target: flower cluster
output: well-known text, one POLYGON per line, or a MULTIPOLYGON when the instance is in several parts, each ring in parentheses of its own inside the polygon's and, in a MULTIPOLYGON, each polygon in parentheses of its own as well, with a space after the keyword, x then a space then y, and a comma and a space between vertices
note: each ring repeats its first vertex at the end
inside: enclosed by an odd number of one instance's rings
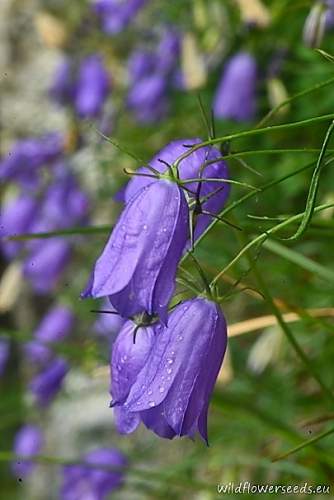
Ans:
POLYGON ((166 28, 162 34, 159 42, 155 50, 136 48, 130 56, 128 63, 129 89, 127 97, 127 105, 139 122, 155 122, 160 120, 165 116, 168 109, 168 95, 169 91, 177 82, 177 67, 180 51, 180 35, 172 28, 166 28))
POLYGON ((168 438, 187 435, 191 437, 198 431, 207 442, 207 414, 209 401, 218 372, 222 363, 226 347, 226 323, 222 312, 212 292, 184 302, 171 309, 170 304, 174 292, 178 264, 189 243, 189 220, 195 223, 194 233, 196 239, 208 225, 212 217, 222 210, 228 195, 228 169, 218 150, 210 146, 190 148, 201 143, 201 139, 193 138, 172 142, 157 154, 147 167, 142 166, 123 192, 125 206, 102 254, 97 261, 82 297, 108 297, 112 306, 126 321, 123 325, 113 346, 111 360, 111 391, 118 430, 123 433, 132 432, 141 421, 160 436, 168 438), (190 212, 192 206, 196 207, 196 217, 192 218, 190 212))

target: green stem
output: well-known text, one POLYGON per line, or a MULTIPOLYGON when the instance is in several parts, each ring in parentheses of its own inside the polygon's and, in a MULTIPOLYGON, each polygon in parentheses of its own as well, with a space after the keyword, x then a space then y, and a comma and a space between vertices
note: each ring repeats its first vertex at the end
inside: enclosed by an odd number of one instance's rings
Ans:
MULTIPOLYGON (((254 246, 263 242, 271 235, 277 232, 296 221, 302 220, 304 216, 304 211, 303 213, 295 215, 291 217, 262 233, 251 241, 241 249, 239 253, 234 257, 224 269, 220 271, 212 281, 210 286, 213 286, 220 278, 224 274, 244 255, 254 246)), ((317 206, 314 210, 316 213, 333 207, 334 203, 317 206)))
POLYGON ((334 433, 334 428, 332 428, 310 439, 305 441, 299 445, 293 448, 287 452, 280 455, 273 459, 272 462, 276 462, 284 459, 301 450, 302 449, 315 443, 327 436, 334 433))
POLYGON ((267 113, 260 121, 256 126, 256 128, 260 128, 266 123, 281 109, 285 106, 298 99, 312 93, 333 83, 334 83, 334 76, 322 82, 317 84, 312 87, 299 92, 290 97, 283 101, 267 113))
POLYGON ((263 128, 254 129, 228 135, 213 139, 208 140, 189 148, 186 152, 181 155, 174 164, 175 168, 178 168, 182 160, 186 158, 194 152, 203 147, 221 143, 244 137, 248 137, 265 133, 278 131, 281 130, 287 130, 301 127, 306 126, 325 121, 334 119, 334 113, 329 114, 303 120, 274 126, 270 126, 263 128))

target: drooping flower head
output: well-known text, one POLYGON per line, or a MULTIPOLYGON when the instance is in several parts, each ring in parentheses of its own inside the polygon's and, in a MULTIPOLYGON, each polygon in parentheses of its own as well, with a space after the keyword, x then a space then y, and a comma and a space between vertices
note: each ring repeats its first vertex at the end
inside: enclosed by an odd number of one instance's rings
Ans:
POLYGON ((256 111, 256 94, 257 72, 257 67, 255 59, 251 54, 244 52, 240 52, 230 58, 225 67, 215 95, 213 104, 214 114, 217 118, 231 119, 240 122, 253 119, 256 111))
POLYGON ((24 262, 23 269, 24 275, 30 282, 36 292, 42 294, 54 289, 69 260, 71 253, 71 246, 67 241, 60 237, 53 237, 38 243, 38 244, 27 257, 24 262))
POLYGON ((81 63, 77 79, 77 83, 75 99, 75 108, 79 116, 85 118, 94 118, 100 115, 102 111, 103 105, 108 94, 110 86, 109 76, 100 56, 94 54, 85 58, 81 63))
POLYGON ((16 142, 11 150, 4 159, 0 162, 0 179, 4 181, 14 181, 19 183, 25 188, 35 188, 38 183, 39 177, 39 169, 43 166, 57 159, 63 153, 64 147, 64 140, 60 133, 50 133, 40 137, 21 140, 16 142))
POLYGON ((81 464, 63 467, 63 482, 60 497, 63 500, 104 500, 108 494, 117 489, 122 485, 124 478, 124 474, 123 470, 112 470, 112 468, 124 468, 127 464, 127 459, 118 449, 101 448, 92 451, 85 455, 81 464), (100 470, 97 466, 101 466, 100 470), (110 466, 110 470, 106 469, 110 466))
MULTIPOLYGON (((14 443, 14 453, 23 457, 32 458, 40 453, 43 445, 43 438, 41 430, 36 425, 25 425, 20 429, 16 435, 14 443)), ((15 475, 21 478, 26 477, 33 471, 35 464, 29 461, 23 461, 19 459, 12 463, 12 470, 15 475)))
POLYGON ((305 21, 303 32, 303 38, 304 44, 308 47, 312 48, 316 48, 320 46, 324 35, 327 23, 331 16, 331 9, 326 9, 325 3, 321 2, 315 2, 312 7, 305 21))
POLYGON ((74 100, 76 89, 75 74, 75 70, 74 66, 69 58, 65 58, 67 59, 62 60, 58 67, 57 67, 49 93, 50 97, 58 104, 63 105, 70 104, 74 100))
MULTIPOLYGON (((193 152, 182 160, 179 165, 179 174, 181 180, 194 179, 202 177, 203 181, 201 185, 200 197, 207 200, 202 203, 202 209, 217 215, 220 212, 225 204, 230 192, 230 184, 222 182, 205 182, 205 179, 213 178, 228 179, 229 175, 227 164, 223 161, 219 150, 211 146, 206 146, 193 152), (203 170, 201 175, 201 166, 207 164, 203 170)), ((189 151, 190 147, 202 142, 201 138, 190 138, 186 139, 181 139, 171 142, 155 155, 149 163, 150 166, 162 173, 167 170, 166 163, 172 165, 177 161, 180 156, 189 151)), ((152 179, 146 177, 134 176, 127 185, 123 198, 127 203, 137 191, 152 182, 152 179)), ((199 237, 211 221, 213 219, 208 215, 202 214, 197 217, 194 235, 195 239, 199 237)), ((186 185, 191 191, 196 192, 198 186, 198 182, 194 182, 186 185)), ((137 171, 140 173, 151 173, 147 167, 142 167, 137 171)))
POLYGON ((39 406, 44 407, 49 405, 61 388, 65 377, 69 369, 68 363, 62 358, 58 357, 53 359, 43 370, 34 377, 30 383, 29 388, 39 406))
POLYGON ((219 305, 205 298, 194 298, 175 307, 169 315, 168 326, 157 326, 138 330, 135 345, 132 340, 133 326, 130 322, 125 324, 114 345, 111 363, 111 389, 112 401, 116 414, 116 425, 121 433, 130 433, 142 422, 159 436, 171 439, 176 436, 194 436, 197 430, 207 443, 207 417, 209 402, 225 353, 227 341, 227 333, 225 320, 219 305))
MULTIPOLYGON (((106 313, 100 312, 97 319, 94 324, 94 331, 98 334, 109 338, 112 340, 114 337, 120 330, 123 325, 125 320, 118 314, 106 313)), ((104 299, 101 310, 106 311, 117 312, 110 307, 110 303, 108 299, 104 299)))
POLYGON ((109 35, 114 35, 119 33, 127 27, 147 1, 148 0, 96 0, 93 5, 95 11, 101 20, 103 31, 109 35))
MULTIPOLYGON (((39 213, 39 203, 37 199, 29 194, 19 193, 17 196, 11 199, 1 207, 0 222, 0 237, 15 236, 25 233, 28 233, 33 225, 39 213)), ((23 243, 19 241, 5 241, 1 240, 1 250, 6 257, 10 259, 16 256, 23 247, 23 243)))
POLYGON ((62 340, 69 335, 73 327, 74 323, 74 314, 68 307, 60 305, 56 305, 49 310, 42 320, 34 334, 34 336, 37 340, 48 343, 49 342, 58 342, 62 340))
POLYGON ((167 308, 175 287, 175 278, 177 266, 185 246, 188 236, 188 208, 186 199, 183 192, 176 183, 166 179, 160 179, 144 187, 128 202, 119 219, 109 239, 105 248, 96 263, 88 284, 82 296, 98 298, 108 296, 112 305, 124 317, 128 318, 143 313, 160 316, 162 320, 166 320, 167 308))

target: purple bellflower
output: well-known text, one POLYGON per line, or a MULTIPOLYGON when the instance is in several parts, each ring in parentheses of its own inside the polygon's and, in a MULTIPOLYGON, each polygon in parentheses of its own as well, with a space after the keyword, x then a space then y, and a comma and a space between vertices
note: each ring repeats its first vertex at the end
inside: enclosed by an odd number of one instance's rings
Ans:
MULTIPOLYGON (((20 194, 1 207, 0 222, 0 237, 14 236, 29 232, 39 212, 39 202, 33 197, 28 194, 19 193, 20 194)), ((23 246, 22 242, 16 241, 1 241, 1 247, 2 251, 5 256, 10 259, 15 257, 19 253, 23 246)))
MULTIPOLYGON (((105 337, 112 338, 119 332, 123 325, 125 321, 121 316, 117 314, 107 313, 100 312, 97 319, 94 324, 94 330, 97 334, 105 337)), ((110 307, 110 303, 108 299, 104 299, 103 304, 102 302, 101 310, 105 311, 109 311, 116 312, 110 307)))
MULTIPOLYGON (((180 162, 179 169, 180 180, 183 180, 195 178, 199 178, 201 167, 206 162, 211 162, 203 170, 202 175, 203 179, 200 192, 200 197, 208 197, 202 204, 202 209, 216 215, 223 209, 230 192, 230 184, 221 182, 205 182, 205 178, 212 178, 229 179, 229 174, 227 165, 221 158, 221 154, 218 149, 208 146, 199 149, 195 151, 180 162)), ((149 163, 150 166, 162 173, 167 170, 167 165, 159 160, 162 160, 172 166, 180 156, 190 150, 189 146, 198 144, 203 141, 199 138, 191 138, 173 141, 166 146, 158 153, 153 158, 149 163)), ((127 203, 137 191, 153 181, 149 177, 134 176, 128 184, 124 193, 124 199, 127 203)), ((209 224, 212 219, 209 215, 201 214, 197 216, 194 234, 195 239, 199 237, 209 224)), ((198 186, 198 182, 186 184, 189 189, 196 192, 198 186)), ((140 173, 151 173, 147 167, 142 167, 137 171, 140 173)))
POLYGON ((23 269, 24 275, 31 283, 35 291, 42 294, 50 291, 54 289, 69 260, 71 252, 70 244, 62 238, 58 237, 50 238, 37 245, 27 257, 24 262, 23 269))
POLYGON ((102 28, 105 33, 109 35, 114 35, 123 31, 130 23, 147 1, 148 0, 96 0, 93 6, 94 10, 101 20, 102 24, 102 28))
POLYGON ((23 349, 25 357, 31 364, 36 365, 40 367, 46 366, 52 358, 52 353, 48 346, 41 342, 37 340, 32 340, 27 342, 23 345, 23 349))
POLYGON ((42 342, 57 342, 61 341, 68 336, 72 329, 74 324, 74 315, 72 311, 65 306, 57 305, 52 307, 43 318, 36 331, 35 332, 34 337, 38 340, 42 342))
POLYGON ((50 133, 40 137, 21 140, 16 143, 6 157, 0 163, 0 179, 7 181, 9 180, 18 182, 25 188, 35 187, 39 180, 38 171, 44 165, 54 161, 63 153, 64 147, 64 141, 62 136, 57 133, 50 133))
POLYGON ((112 468, 121 468, 127 466, 127 459, 118 449, 101 448, 92 451, 85 455, 82 463, 78 465, 65 466, 63 469, 63 482, 60 495, 61 500, 104 500, 107 495, 122 485, 124 478, 124 472, 121 470, 112 470, 112 468), (88 465, 100 466, 103 468, 93 467, 88 465), (106 469, 110 466, 110 470, 106 469))
POLYGON ((82 61, 80 66, 76 84, 75 103, 75 109, 79 116, 83 118, 95 118, 101 115, 102 109, 110 88, 110 79, 107 71, 100 56, 94 54, 87 57, 82 61))
POLYGON ((132 339, 133 326, 130 322, 125 324, 114 345, 111 364, 111 385, 112 405, 115 409, 117 429, 123 433, 131 433, 141 422, 159 436, 170 439, 176 436, 188 436, 192 438, 198 430, 203 439, 207 442, 207 417, 209 402, 225 353, 227 341, 227 332, 225 320, 219 305, 204 298, 194 298, 176 306, 170 314, 167 328, 160 325, 138 330, 135 345, 132 339))
POLYGON ((127 97, 127 102, 129 109, 133 111, 138 121, 145 123, 152 123, 160 120, 165 116, 168 106, 166 97, 167 87, 167 82, 165 76, 158 73, 154 73, 139 80, 137 82, 130 90, 127 97))
POLYGON ((58 357, 53 359, 46 367, 46 368, 35 376, 30 383, 29 388, 39 406, 44 407, 48 406, 52 401, 61 388, 65 377, 69 369, 67 362, 62 358, 58 357))
POLYGON ((150 315, 157 315, 166 322, 168 304, 174 291, 176 270, 188 237, 188 208, 186 199, 184 194, 177 184, 168 180, 162 179, 153 182, 139 191, 127 204, 120 217, 109 239, 105 248, 96 263, 88 284, 81 297, 92 297, 96 298, 108 296, 113 307, 124 317, 130 318, 137 314, 145 312, 150 315))
POLYGON ((3 337, 0 337, 0 376, 2 376, 6 368, 7 363, 9 358, 10 350, 9 340, 3 337))
POLYGON ((244 52, 240 52, 230 58, 227 63, 217 90, 215 96, 213 105, 214 115, 218 118, 231 119, 240 122, 253 119, 256 109, 256 97, 257 67, 256 62, 251 54, 244 52))
POLYGON ((75 75, 75 70, 74 66, 69 58, 65 58, 59 65, 56 70, 52 84, 49 93, 50 97, 57 103, 61 105, 64 105, 72 103, 74 99, 76 90, 75 75))
MULTIPOLYGON (((41 430, 36 425, 25 425, 20 429, 16 435, 14 443, 14 453, 23 457, 32 458, 40 453, 43 446, 43 438, 41 430)), ((35 464, 29 461, 22 461, 18 460, 12 463, 12 470, 15 475, 21 478, 26 477, 33 471, 35 464)))

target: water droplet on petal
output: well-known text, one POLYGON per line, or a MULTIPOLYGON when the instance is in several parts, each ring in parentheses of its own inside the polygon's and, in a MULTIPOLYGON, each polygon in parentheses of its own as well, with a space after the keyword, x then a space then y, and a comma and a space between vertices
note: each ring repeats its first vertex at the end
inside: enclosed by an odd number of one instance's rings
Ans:
POLYGON ((145 223, 143 226, 144 231, 145 230, 147 230, 147 226, 148 227, 145 223))
POLYGON ((167 360, 167 364, 171 365, 172 363, 173 365, 174 359, 170 358, 169 358, 167 360))
POLYGON ((150 407, 154 407, 155 406, 155 402, 153 401, 149 401, 149 405, 150 407))
POLYGON ((182 341, 183 340, 183 336, 179 335, 177 338, 178 341, 182 341))
MULTIPOLYGON (((172 373, 172 369, 170 368, 169 368, 166 370, 168 374, 171 374, 172 373)), ((167 380, 171 379, 169 378, 171 377, 167 377, 167 380)))
POLYGON ((152 394, 152 390, 149 390, 147 394, 150 395, 152 394))
POLYGON ((159 387, 159 392, 162 393, 165 391, 165 388, 162 386, 159 387))

